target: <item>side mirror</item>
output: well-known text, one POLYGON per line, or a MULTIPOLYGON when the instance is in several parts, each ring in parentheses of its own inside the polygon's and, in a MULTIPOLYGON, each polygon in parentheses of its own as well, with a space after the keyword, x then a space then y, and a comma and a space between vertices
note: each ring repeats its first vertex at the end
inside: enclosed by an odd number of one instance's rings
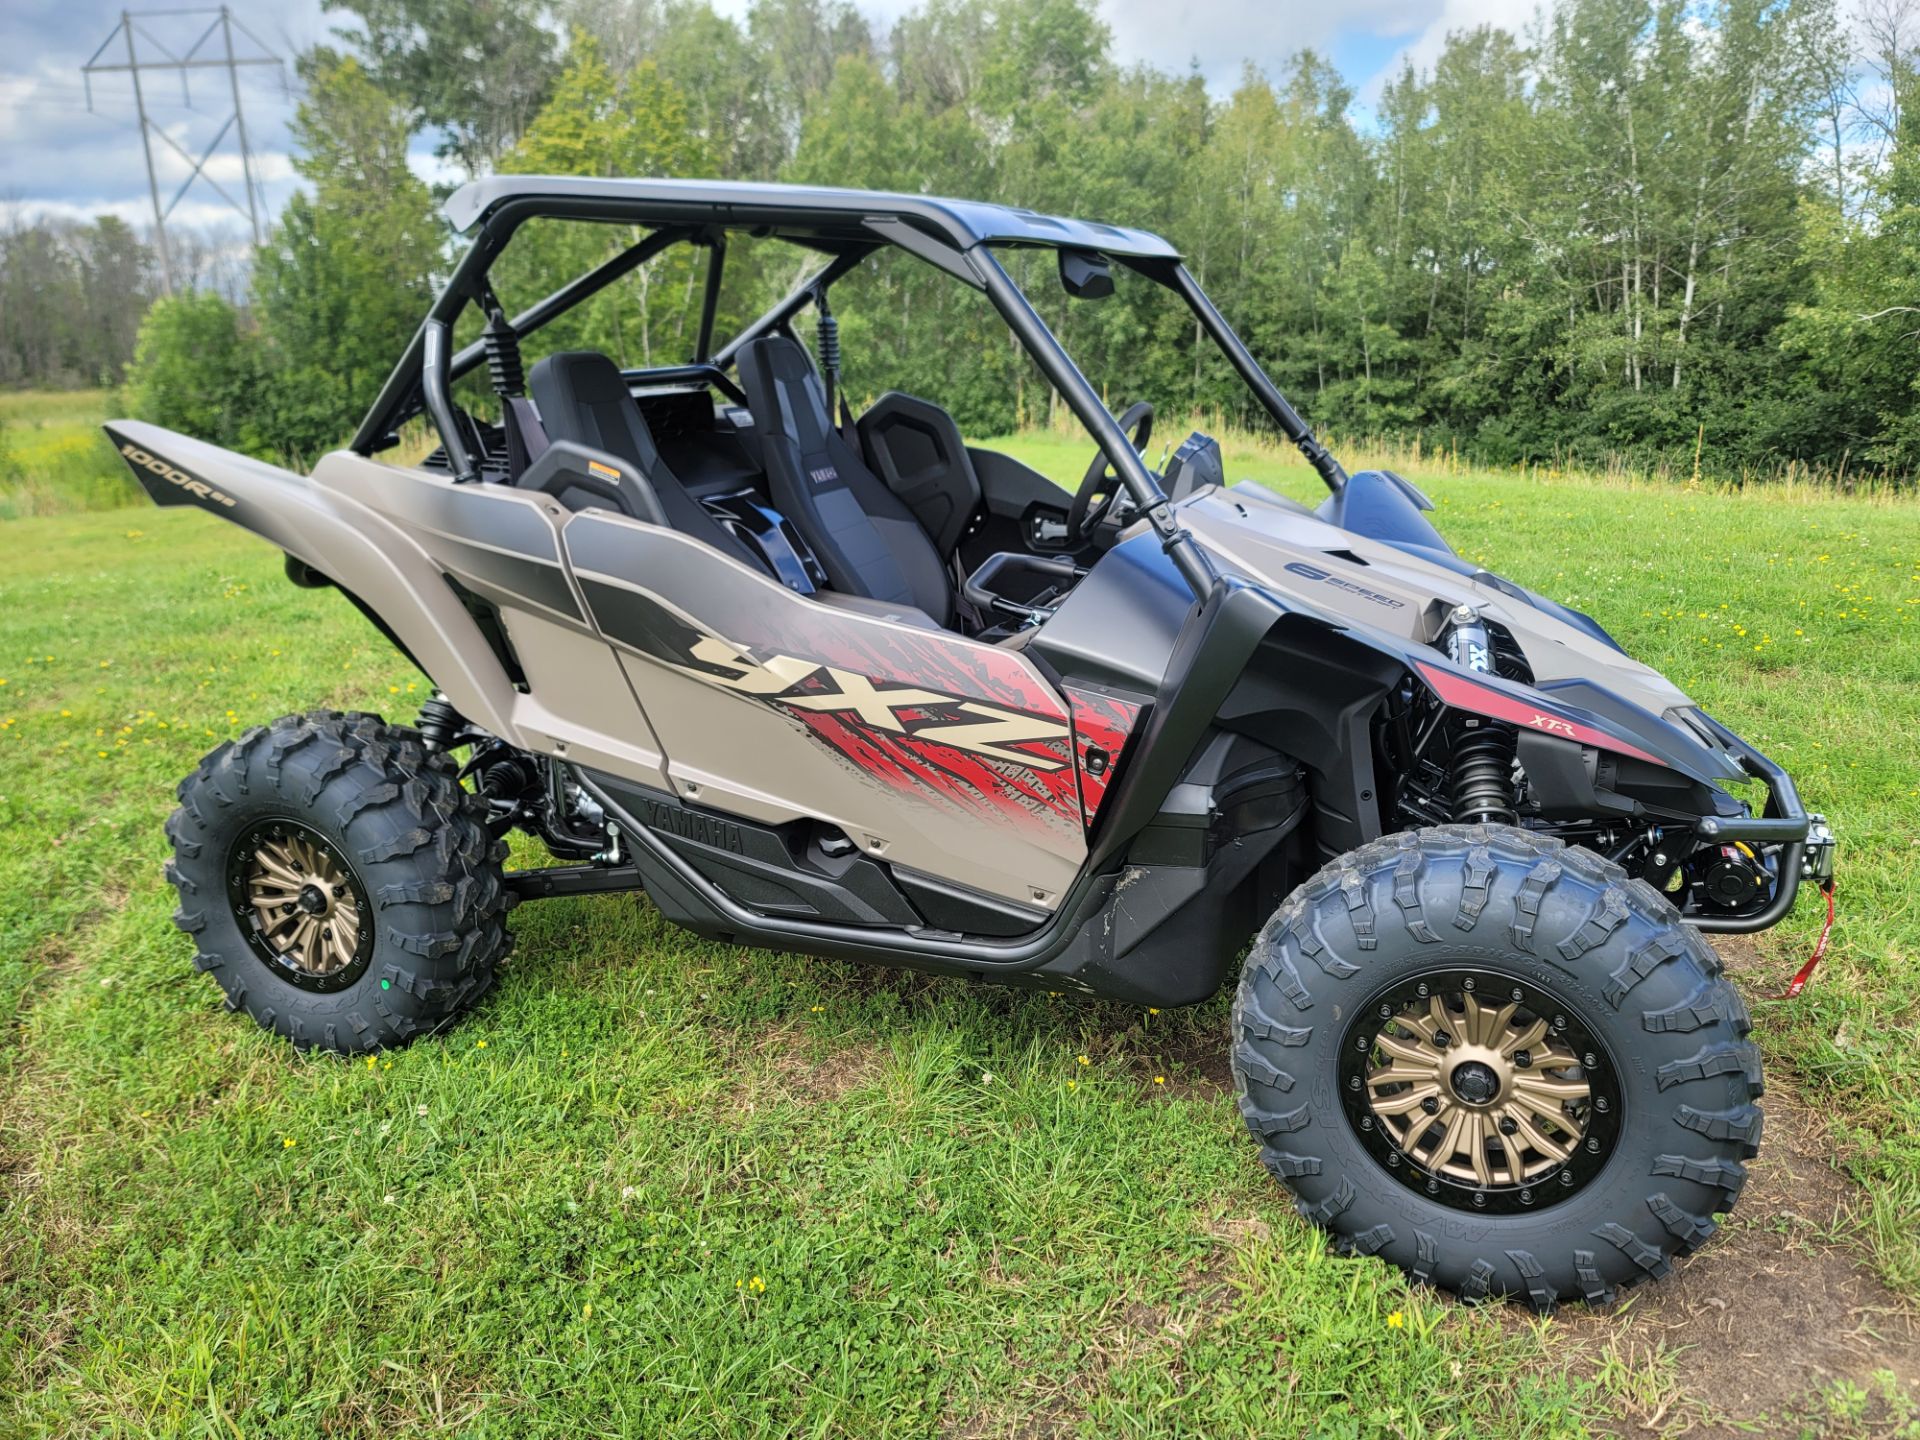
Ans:
POLYGON ((1107 298, 1115 292, 1109 259, 1098 252, 1063 249, 1058 252, 1059 277, 1063 287, 1070 296, 1079 299, 1097 300, 1107 298))

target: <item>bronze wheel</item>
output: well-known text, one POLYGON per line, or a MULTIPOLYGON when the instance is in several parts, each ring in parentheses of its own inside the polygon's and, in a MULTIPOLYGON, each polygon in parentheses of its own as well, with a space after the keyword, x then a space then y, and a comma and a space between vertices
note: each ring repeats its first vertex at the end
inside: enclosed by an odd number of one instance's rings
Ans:
POLYGON ((372 950, 372 922, 367 897, 346 860, 333 844, 309 827, 290 820, 264 820, 248 827, 234 844, 228 869, 229 901, 254 953, 269 964, 280 977, 306 989, 325 992, 345 988, 363 973, 372 950))
POLYGON ((1538 1178, 1566 1161, 1584 1137, 1592 1092, 1577 1055, 1552 1033, 1547 1017, 1524 1016, 1518 1001, 1483 1004, 1472 991, 1430 994, 1425 1005, 1401 1010, 1376 1034, 1375 1049, 1382 1061, 1367 1076, 1368 1106, 1404 1150, 1421 1155, 1426 1166, 1454 1179, 1483 1186, 1521 1184, 1538 1178))
POLYGON ((1349 1031, 1343 1077, 1344 1107, 1363 1144, 1402 1182, 1451 1207, 1500 1212, 1544 1208, 1573 1194, 1602 1167, 1620 1127, 1620 1090, 1604 1051, 1567 1004, 1534 985, 1488 971, 1437 971, 1397 984, 1370 1001, 1349 1031))

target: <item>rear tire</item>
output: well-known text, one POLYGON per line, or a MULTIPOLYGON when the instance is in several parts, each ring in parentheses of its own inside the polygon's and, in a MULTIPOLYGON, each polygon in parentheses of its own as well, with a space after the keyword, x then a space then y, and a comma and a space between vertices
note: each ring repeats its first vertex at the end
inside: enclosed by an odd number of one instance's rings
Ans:
POLYGON ((1713 951, 1657 892, 1590 852, 1508 826, 1443 826, 1389 836, 1342 857, 1290 895, 1256 939, 1241 979, 1232 1022, 1237 1100, 1268 1169, 1294 1193, 1300 1213, 1330 1231, 1342 1252, 1378 1255, 1425 1282, 1469 1298, 1517 1297, 1546 1312, 1562 1301, 1606 1302, 1706 1240, 1739 1193, 1762 1132, 1760 1065, 1746 1009, 1713 951), (1573 1094, 1559 1123, 1525 1107, 1549 1086, 1573 1094), (1504 1038, 1472 1050, 1492 1065, 1467 1064, 1477 1031, 1504 1038), (1458 1112, 1467 1127, 1458 1149, 1446 1122, 1458 1112), (1510 1002, 1518 1006, 1504 1031, 1493 1016, 1510 1002), (1520 1034, 1537 1017, 1550 1029, 1520 1034), (1550 1143, 1528 1149, 1529 1132, 1550 1143))
POLYGON ((174 923, 197 942, 196 966, 220 983, 228 1006, 297 1045, 355 1055, 393 1046, 450 1023, 484 994, 512 944, 503 919, 512 902, 500 875, 506 845, 489 837, 483 803, 460 788, 451 759, 426 750, 416 734, 361 713, 318 712, 281 719, 216 747, 178 787, 179 806, 166 823, 175 854, 166 871, 180 898, 174 923), (289 903, 271 905, 260 897, 278 894, 289 903))

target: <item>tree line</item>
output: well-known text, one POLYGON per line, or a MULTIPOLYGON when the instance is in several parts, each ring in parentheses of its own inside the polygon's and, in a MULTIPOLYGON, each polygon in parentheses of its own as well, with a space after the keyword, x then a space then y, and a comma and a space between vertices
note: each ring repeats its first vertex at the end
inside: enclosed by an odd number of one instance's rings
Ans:
MULTIPOLYGON (((502 0, 481 8, 414 0, 332 0, 340 41, 302 56, 297 166, 306 181, 258 257, 244 304, 202 292, 154 304, 140 333, 133 393, 148 416, 247 449, 309 458, 348 434, 412 330, 454 253, 431 191, 405 159, 423 133, 458 172, 717 175, 976 197, 1147 228, 1169 236, 1263 363, 1319 428, 1421 438, 1498 464, 1523 459, 1677 461, 1726 478, 1799 463, 1839 472, 1911 473, 1920 459, 1914 315, 1920 314, 1920 165, 1909 143, 1915 72, 1910 0, 1881 0, 1849 29, 1825 0, 1557 0, 1525 36, 1485 27, 1452 35, 1432 68, 1396 74, 1366 111, 1328 61, 1307 51, 1218 95, 1195 72, 1120 64, 1089 0, 926 0, 883 32, 843 0, 758 0, 736 21, 699 0, 502 0)), ((942 401, 976 434, 1044 417, 1054 401, 975 295, 901 256, 836 289, 853 394, 903 387, 942 401)), ((1034 268, 1029 292, 1115 408, 1137 398, 1254 422, 1243 391, 1171 298, 1138 280, 1102 304, 1070 303, 1034 268)), ((669 251, 542 342, 597 345, 631 365, 685 360, 693 257, 669 251)), ((531 301, 629 238, 558 224, 511 251, 501 287, 531 301)), ((731 257, 723 320, 744 318, 793 278, 794 253, 770 244, 731 257)))

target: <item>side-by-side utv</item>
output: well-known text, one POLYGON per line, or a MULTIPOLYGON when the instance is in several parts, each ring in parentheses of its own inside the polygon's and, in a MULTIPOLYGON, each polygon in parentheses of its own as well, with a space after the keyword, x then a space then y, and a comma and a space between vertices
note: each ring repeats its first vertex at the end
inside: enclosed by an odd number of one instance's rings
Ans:
POLYGON ((295 585, 338 589, 431 680, 435 695, 410 726, 355 712, 288 716, 217 747, 182 784, 170 824, 179 923, 231 1006, 301 1046, 363 1053, 445 1027, 486 991, 511 943, 504 916, 516 899, 643 889, 666 917, 724 941, 1172 1007, 1212 996, 1244 950, 1230 1039, 1240 1107, 1267 1167, 1339 1242, 1464 1296, 1603 1301, 1705 1239, 1738 1194, 1761 1134, 1761 1075, 1746 1009, 1699 932, 1757 932, 1788 914, 1802 880, 1829 881, 1833 842, 1781 769, 1620 648, 1594 620, 1455 555, 1416 486, 1390 472, 1347 473, 1309 431, 1165 240, 1126 228, 921 196, 711 182, 498 177, 456 192, 448 213, 472 242, 351 442, 301 476, 141 422, 107 430, 156 502, 205 508, 282 548, 295 585), (1072 497, 1011 456, 970 445, 937 400, 889 392, 855 418, 841 387, 832 287, 893 250, 981 293, 1089 435, 1095 454, 1072 497), (1219 445, 1196 432, 1149 468, 1150 403, 1112 416, 1002 262, 1016 249, 1051 251, 1068 295, 1092 303, 1122 284, 1164 287, 1330 491, 1315 510, 1225 474, 1219 445), (697 331, 688 364, 634 371, 584 350, 522 357, 541 328, 676 245, 705 253, 697 331), (531 219, 623 226, 635 242, 528 309, 507 313, 489 273, 531 219), (728 342, 713 334, 729 236, 811 252, 802 283, 728 342), (414 466, 379 459, 421 415, 439 447, 414 466), (505 872, 506 834, 535 834, 559 863, 505 872), (454 384, 483 367, 492 395, 460 406, 454 384), (473 306, 478 339, 452 339, 473 306))

